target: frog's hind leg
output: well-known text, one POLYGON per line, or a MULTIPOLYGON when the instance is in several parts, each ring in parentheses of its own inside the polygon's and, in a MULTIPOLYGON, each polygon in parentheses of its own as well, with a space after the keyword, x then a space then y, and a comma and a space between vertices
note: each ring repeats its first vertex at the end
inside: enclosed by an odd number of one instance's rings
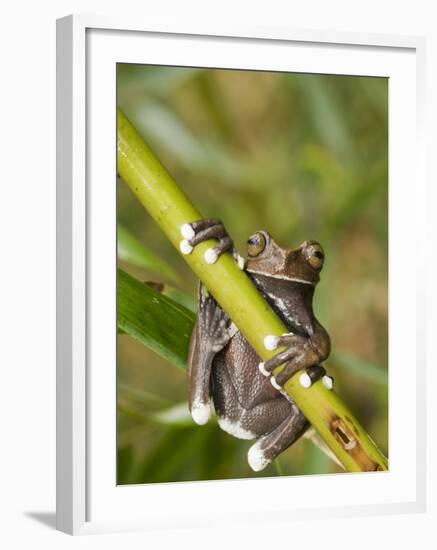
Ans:
POLYGON ((212 392, 215 410, 217 415, 217 421, 221 429, 231 435, 239 439, 256 439, 258 435, 255 430, 255 427, 251 421, 251 410, 247 411, 241 404, 229 373, 223 352, 218 354, 214 359, 212 373, 212 392))
POLYGON ((200 425, 204 424, 209 420, 211 408, 210 403, 210 382, 212 362, 216 354, 225 347, 232 335, 233 327, 230 319, 217 303, 204 286, 200 284, 198 295, 198 311, 196 323, 190 341, 188 360, 189 407, 194 421, 200 425))
POLYGON ((305 417, 295 404, 289 397, 285 398, 277 392, 275 397, 271 397, 254 405, 243 400, 245 407, 241 402, 233 383, 229 371, 229 366, 224 355, 225 352, 220 352, 214 359, 212 373, 212 393, 219 426, 226 432, 240 439, 257 439, 256 443, 249 449, 248 460, 250 467, 255 471, 259 471, 266 467, 272 460, 293 443, 302 435, 309 425, 305 417))
POLYGON ((280 424, 271 432, 259 438, 255 444, 251 446, 248 452, 248 462, 250 466, 254 471, 261 471, 281 453, 296 441, 305 431, 309 425, 308 421, 299 409, 293 403, 292 408, 292 414, 280 424))

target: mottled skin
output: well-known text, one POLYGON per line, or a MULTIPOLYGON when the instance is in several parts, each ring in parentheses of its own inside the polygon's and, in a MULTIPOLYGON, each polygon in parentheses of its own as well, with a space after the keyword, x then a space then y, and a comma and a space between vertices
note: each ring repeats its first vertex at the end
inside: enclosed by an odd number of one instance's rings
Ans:
MULTIPOLYGON (((330 342, 328 334, 314 316, 312 305, 314 291, 324 259, 323 251, 318 243, 308 240, 295 250, 281 249, 266 231, 259 231, 248 240, 248 259, 244 269, 287 327, 290 333, 279 338, 276 343, 283 350, 268 361, 260 364, 261 359, 203 286, 199 287, 198 314, 190 345, 188 365, 189 393, 189 404, 194 420, 201 425, 208 421, 210 410, 210 400, 212 396, 220 427, 238 438, 258 440, 249 450, 248 461, 253 470, 261 470, 302 435, 308 426, 308 422, 292 400, 280 387, 297 371, 305 369, 310 384, 327 374, 319 364, 329 356, 330 342), (276 377, 270 376, 273 368, 285 362, 284 368, 276 377)), ((219 220, 202 220, 191 224, 196 233, 191 242, 194 246, 213 235, 220 240, 217 246, 218 255, 232 248, 232 242, 219 220)))

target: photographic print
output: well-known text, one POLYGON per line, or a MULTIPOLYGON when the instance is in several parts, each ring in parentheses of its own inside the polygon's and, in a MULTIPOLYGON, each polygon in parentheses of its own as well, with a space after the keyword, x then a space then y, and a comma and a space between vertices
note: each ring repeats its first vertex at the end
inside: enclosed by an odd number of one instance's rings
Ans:
POLYGON ((117 483, 121 485, 387 470, 388 440, 388 78, 124 64, 117 66, 117 96, 123 165, 119 164, 117 184, 118 323, 117 364, 117 483), (147 210, 147 177, 140 189, 136 156, 143 143, 142 158, 158 188, 153 218, 147 210), (265 306, 282 323, 276 334, 266 331, 243 305, 243 298, 260 309, 265 306), (190 208, 199 209, 201 217, 177 221, 190 208))

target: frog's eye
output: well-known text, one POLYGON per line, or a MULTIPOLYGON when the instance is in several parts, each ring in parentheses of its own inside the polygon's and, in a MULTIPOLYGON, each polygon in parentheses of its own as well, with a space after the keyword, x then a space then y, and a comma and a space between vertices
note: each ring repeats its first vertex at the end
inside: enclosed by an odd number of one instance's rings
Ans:
POLYGON ((322 247, 317 243, 312 243, 305 247, 305 256, 307 260, 311 267, 319 271, 323 266, 325 256, 322 247))
POLYGON ((266 246, 266 240, 264 235, 258 232, 251 236, 247 242, 248 255, 251 257, 255 257, 262 253, 266 246))

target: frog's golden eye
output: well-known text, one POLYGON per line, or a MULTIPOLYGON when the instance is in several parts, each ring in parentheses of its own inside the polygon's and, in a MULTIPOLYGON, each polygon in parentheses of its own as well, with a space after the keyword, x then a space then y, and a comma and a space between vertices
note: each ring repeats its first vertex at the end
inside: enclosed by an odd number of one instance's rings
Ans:
POLYGON ((251 257, 257 256, 263 252, 266 246, 266 241, 265 236, 261 233, 257 232, 250 237, 247 242, 248 255, 251 257))
POLYGON ((324 257, 324 252, 321 246, 317 243, 311 243, 305 247, 305 256, 307 260, 311 267, 319 271, 323 266, 325 255, 324 257))

